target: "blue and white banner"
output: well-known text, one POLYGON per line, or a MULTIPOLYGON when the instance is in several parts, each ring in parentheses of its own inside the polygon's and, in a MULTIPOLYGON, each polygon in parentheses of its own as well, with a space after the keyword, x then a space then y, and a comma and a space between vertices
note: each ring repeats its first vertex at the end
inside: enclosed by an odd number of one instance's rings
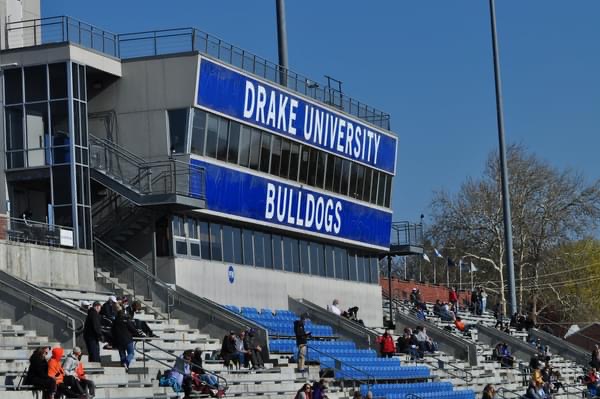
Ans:
POLYGON ((257 79, 202 57, 200 64, 197 103, 199 107, 235 118, 241 121, 299 141, 390 173, 395 174, 397 138, 392 135, 339 112, 274 85, 257 79))
MULTIPOLYGON (((283 226, 314 234, 319 234, 333 238, 352 241, 356 244, 361 244, 384 249, 389 249, 392 212, 369 207, 350 201, 281 182, 199 160, 191 159, 190 164, 205 168, 206 210, 250 219, 260 222, 283 226)), ((192 195, 200 192, 200 176, 191 176, 190 189, 192 195)))

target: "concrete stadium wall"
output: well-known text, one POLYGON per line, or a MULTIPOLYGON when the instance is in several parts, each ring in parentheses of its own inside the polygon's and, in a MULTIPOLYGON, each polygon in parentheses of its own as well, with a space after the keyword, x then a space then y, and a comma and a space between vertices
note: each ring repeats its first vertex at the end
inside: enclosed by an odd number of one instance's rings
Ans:
POLYGON ((178 258, 169 260, 163 258, 158 267, 160 277, 200 296, 208 298, 221 304, 232 304, 238 306, 251 306, 259 308, 288 309, 288 297, 307 299, 317 305, 325 307, 332 302, 334 298, 339 300, 342 308, 346 309, 353 306, 359 306, 359 316, 367 326, 381 326, 383 316, 381 290, 380 285, 345 281, 245 266, 233 265, 235 276, 233 283, 229 282, 228 272, 229 264, 226 263, 178 258))
POLYGON ((0 241, 0 269, 10 274, 40 286, 89 290, 95 290, 93 252, 86 250, 74 250, 7 241, 0 241))
MULTIPOLYGON (((413 287, 419 289, 424 301, 430 303, 434 303, 438 298, 443 302, 448 302, 449 291, 447 287, 443 286, 426 284, 392 278, 392 293, 397 299, 404 300, 408 300, 413 287)), ((459 302, 464 305, 470 302, 470 292, 466 291, 459 291, 459 302)), ((380 282, 383 292, 388 292, 388 279, 385 277, 381 277, 380 282)))

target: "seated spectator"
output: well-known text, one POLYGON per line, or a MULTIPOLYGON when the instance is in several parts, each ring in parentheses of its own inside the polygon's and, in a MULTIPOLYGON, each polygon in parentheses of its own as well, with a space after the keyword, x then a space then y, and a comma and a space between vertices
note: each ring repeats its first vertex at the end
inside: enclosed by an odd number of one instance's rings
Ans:
POLYGON ((595 347, 591 354, 591 360, 590 365, 595 368, 598 369, 600 368, 600 350, 598 344, 595 344, 595 347))
POLYGON ((514 363, 514 358, 511 354, 510 350, 507 344, 506 343, 502 343, 499 354, 501 358, 500 357, 500 361, 501 367, 513 367, 514 363))
POLYGON ((584 382, 586 385, 588 390, 595 392, 597 394, 600 389, 599 384, 598 375, 596 370, 598 370, 596 368, 592 367, 584 378, 584 382))
POLYGON ((326 399, 327 397, 325 393, 327 389, 326 381, 323 379, 318 380, 320 381, 316 381, 313 383, 312 390, 312 395, 311 399, 326 399))
POLYGON ((468 325, 464 323, 460 317, 456 317, 454 323, 455 327, 461 332, 466 333, 468 333, 472 327, 471 325, 468 325))
POLYGON ((107 301, 103 304, 101 308, 100 315, 104 317, 109 320, 114 321, 116 317, 116 313, 117 300, 116 296, 110 296, 107 301))
POLYGON ((141 313, 142 309, 142 305, 140 301, 136 300, 127 309, 127 313, 132 320, 136 329, 143 333, 145 337, 158 338, 158 335, 154 334, 154 333, 151 329, 146 321, 134 318, 136 314, 141 313))
POLYGON ((347 317, 351 320, 363 326, 364 326, 364 324, 363 320, 358 318, 358 315, 359 307, 355 306, 350 308, 349 308, 347 312, 347 317))
POLYGON ((90 308, 92 305, 89 301, 83 300, 84 301, 81 301, 79 309, 86 313, 87 313, 90 308))
POLYGON ((437 344, 427 335, 426 328, 422 326, 418 326, 416 329, 417 333, 416 332, 416 337, 419 343, 419 346, 422 351, 433 352, 437 351, 437 344))
POLYGON ((218 378, 214 374, 210 374, 205 371, 203 367, 203 363, 202 352, 201 348, 197 347, 194 351, 191 358, 191 369, 193 377, 198 378, 203 382, 211 387, 218 387, 218 378))
POLYGON ((534 354, 530 360, 529 365, 529 367, 533 370, 540 369, 541 367, 541 362, 540 362, 538 354, 534 354))
POLYGON ((403 353, 411 355, 411 360, 414 360, 418 358, 423 358, 422 353, 418 349, 418 341, 409 328, 405 328, 402 336, 398 338, 397 343, 397 353, 403 353))
POLYGON ((442 305, 439 299, 438 298, 433 306, 433 314, 437 316, 440 316, 442 307, 442 305))
POLYGON ((264 367, 263 359, 262 354, 262 348, 257 342, 255 336, 255 332, 253 329, 249 329, 246 333, 244 339, 244 348, 247 353, 252 364, 252 369, 263 369, 264 367))
MULTIPOLYGON (((240 358, 237 352, 236 346, 235 335, 235 331, 230 331, 229 335, 224 336, 220 353, 220 357, 224 360, 224 364, 228 369, 233 368, 234 363, 239 369, 240 365, 239 360, 240 358)), ((242 339, 242 349, 243 347, 243 336, 242 339)))
POLYGON ((296 399, 311 399, 311 385, 307 383, 306 383, 302 385, 302 386, 297 392, 295 398, 296 399))
POLYGON ((339 307, 339 301, 336 299, 334 299, 332 305, 329 306, 328 309, 330 312, 340 316, 342 315, 342 312, 340 308, 339 307))
POLYGON ((244 348, 244 340, 246 332, 245 330, 241 330, 239 334, 234 336, 234 338, 236 353, 237 358, 235 362, 238 369, 242 367, 247 367, 248 360, 245 358, 248 353, 244 348))
POLYGON ((182 356, 177 358, 173 367, 170 372, 170 378, 173 378, 176 382, 174 388, 177 392, 179 390, 175 387, 179 387, 184 390, 185 398, 190 398, 193 390, 193 380, 191 372, 191 366, 192 350, 187 350, 183 352, 182 356))
POLYGON ((415 308, 415 314, 416 318, 422 321, 426 321, 426 314, 423 306, 419 305, 418 304, 415 308))
POLYGON ((386 329, 383 335, 377 338, 377 342, 380 347, 380 352, 381 356, 385 358, 385 357, 390 358, 394 355, 395 349, 393 338, 390 334, 388 329, 386 329))
POLYGON ((64 354, 64 348, 56 347, 52 349, 52 356, 48 363, 48 376, 55 379, 56 385, 56 392, 58 396, 64 396, 67 398, 78 398, 84 394, 84 393, 74 377, 66 377, 64 369, 62 365, 62 358, 64 354))
POLYGON ((74 347, 72 352, 66 358, 63 363, 63 367, 65 374, 65 379, 70 378, 73 384, 79 385, 77 390, 82 392, 90 397, 95 397, 95 386, 94 382, 88 379, 84 369, 83 362, 81 361, 82 353, 80 347, 74 347))
POLYGON ((543 384, 536 383, 532 379, 529 383, 525 396, 526 398, 531 399, 544 399, 548 397, 543 389, 543 384))
POLYGON ((446 303, 442 305, 442 308, 440 313, 440 317, 442 321, 455 321, 456 319, 455 313, 452 311, 447 303, 446 303))
POLYGON ((493 386, 494 385, 488 384, 484 387, 484 389, 482 393, 482 399, 494 399, 496 395, 496 392, 493 386))
POLYGON ((560 389, 564 389, 564 387, 561 381, 561 375, 559 371, 551 369, 550 373, 550 377, 549 381, 551 389, 551 393, 558 393, 560 389))
POLYGON ((29 365, 25 379, 23 384, 32 386, 37 390, 41 390, 43 394, 43 399, 50 399, 54 398, 56 391, 56 382, 54 378, 49 376, 48 369, 48 364, 46 357, 49 351, 49 347, 42 347, 35 349, 29 360, 29 365))

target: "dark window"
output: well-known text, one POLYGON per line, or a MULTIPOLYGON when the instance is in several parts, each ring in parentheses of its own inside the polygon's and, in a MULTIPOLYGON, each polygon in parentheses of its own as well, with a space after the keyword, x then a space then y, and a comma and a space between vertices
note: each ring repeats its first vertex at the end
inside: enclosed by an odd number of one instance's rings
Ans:
POLYGON ((173 219, 172 223, 173 227, 173 235, 179 237, 185 237, 185 227, 183 218, 179 216, 174 216, 173 219))
POLYGON ((309 245, 307 241, 300 240, 299 243, 299 249, 300 257, 299 255, 300 263, 300 272, 306 274, 310 274, 310 262, 309 245))
POLYGON ((195 257, 200 257, 200 246, 199 242, 191 242, 189 243, 190 251, 190 256, 195 257))
POLYGON ((205 152, 207 157, 216 158, 217 146, 218 133, 219 125, 219 117, 207 113, 207 130, 206 147, 205 152))
POLYGON ((22 71, 19 67, 15 69, 8 69, 4 71, 5 95, 5 100, 6 104, 10 104, 23 103, 22 73, 22 71))
POLYGON ((385 195, 384 206, 389 207, 390 207, 392 188, 393 190, 392 181, 392 175, 386 175, 386 191, 385 195))
POLYGON ((234 228, 227 225, 223 225, 222 233, 223 241, 223 262, 234 262, 234 257, 233 240, 233 236, 232 236, 234 228))
POLYGON ((53 150, 53 163, 56 164, 67 163, 70 159, 70 152, 68 146, 70 141, 69 132, 69 125, 67 101, 54 101, 50 103, 51 117, 51 124, 52 144, 55 148, 53 150))
POLYGON ((271 160, 270 173, 274 175, 279 176, 280 171, 281 151, 281 145, 282 139, 278 136, 273 136, 272 141, 271 160))
POLYGON ((23 110, 22 106, 13 106, 9 107, 5 107, 6 131, 7 145, 7 150, 19 150, 17 151, 12 151, 7 154, 9 168, 18 168, 24 166, 24 154, 22 151, 24 147, 23 115, 23 110))
POLYGON ((298 178, 299 157, 300 149, 300 145, 292 142, 290 150, 290 156, 289 179, 297 182, 298 178))
POLYGON ((229 121, 223 118, 219 118, 218 129, 217 154, 217 159, 225 161, 227 158, 228 132, 229 125, 229 121))
POLYGON ((79 98, 79 85, 78 81, 79 81, 78 77, 79 73, 77 65, 78 64, 72 63, 72 79, 73 97, 75 98, 79 98))
POLYGON ((380 171, 379 176, 379 183, 377 201, 377 205, 383 206, 384 202, 385 191, 386 183, 386 175, 380 171))
POLYGON ((368 282, 369 280, 369 275, 368 262, 367 264, 365 260, 366 258, 365 257, 359 254, 358 256, 357 254, 357 263, 358 281, 364 282, 368 282))
POLYGON ((67 97, 67 69, 65 63, 59 63, 57 64, 52 64, 48 65, 49 72, 49 76, 50 94, 51 99, 61 99, 67 97))
POLYGON ((349 182, 349 178, 350 168, 351 162, 345 159, 342 162, 342 169, 340 185, 340 190, 339 192, 344 195, 348 195, 349 182))
POLYGON ((273 268, 273 264, 272 247, 271 235, 265 233, 264 244, 264 245, 265 267, 271 269, 273 268))
POLYGON ((335 278, 347 280, 348 279, 347 260, 346 250, 341 248, 334 248, 335 258, 335 278))
POLYGON ((373 171, 373 170, 369 168, 365 168, 364 189, 363 187, 362 197, 363 201, 371 202, 370 201, 371 186, 371 182, 373 171))
POLYGON ((202 259, 210 260, 210 243, 209 224, 206 222, 200 222, 200 229, 201 251, 201 255, 202 259))
POLYGON ((358 281, 357 265, 356 260, 356 253, 353 251, 348 251, 348 264, 349 276, 349 280, 354 281, 358 281))
POLYGON ((334 252, 332 247, 330 246, 325 246, 324 249, 325 253, 325 257, 326 271, 325 273, 326 277, 334 277, 334 252))
POLYGON ((309 247, 310 253, 311 274, 317 276, 325 276, 324 260, 323 251, 323 246, 319 244, 311 242, 309 247))
POLYGON ((292 242, 295 241, 291 239, 286 237, 283 237, 283 242, 284 266, 284 270, 290 272, 294 270, 294 266, 292 250, 292 242))
POLYGON ((252 129, 251 141, 250 146, 250 153, 249 166, 251 169, 258 170, 259 168, 260 153, 261 147, 260 140, 261 142, 261 131, 254 129, 252 129))
POLYGON ((240 130, 241 126, 238 122, 231 121, 230 124, 229 135, 228 150, 227 161, 231 163, 238 164, 238 155, 240 135, 240 130))
POLYGON ((187 221, 187 225, 188 231, 187 229, 188 234, 188 238, 197 240, 198 239, 199 239, 198 225, 198 221, 196 219, 192 218, 188 218, 187 221))
POLYGON ((24 68, 25 74, 25 97, 27 102, 47 100, 47 84, 46 65, 41 65, 24 68))
POLYGON ((326 172, 325 181, 325 189, 331 191, 333 191, 334 178, 334 164, 337 157, 336 157, 332 155, 328 155, 327 158, 326 172))
POLYGON ((370 260, 370 283, 374 284, 378 284, 379 282, 379 274, 378 261, 376 257, 371 257, 370 260))
POLYGON ((307 146, 302 146, 301 150, 300 167, 299 182, 303 183, 307 183, 308 181, 309 164, 310 158, 310 148, 307 146))
POLYGON ((269 133, 263 132, 262 137, 261 149, 260 166, 260 171, 267 173, 269 172, 270 153, 271 141, 271 136, 269 133))
POLYGON ((255 266, 260 267, 265 267, 264 254, 264 234, 261 232, 254 232, 254 260, 255 266))
POLYGON ((300 273, 300 260, 299 251, 298 240, 294 239, 290 239, 293 268, 294 273, 300 273))
POLYGON ((342 168, 342 159, 338 157, 335 157, 334 168, 334 177, 332 191, 334 192, 338 192, 339 194, 339 189, 341 180, 342 168))
POLYGON ((79 97, 82 101, 86 101, 87 100, 86 91, 86 79, 85 66, 83 65, 79 65, 79 91, 80 97, 79 97))
POLYGON ((313 148, 314 149, 310 149, 309 161, 308 166, 307 174, 308 174, 307 180, 307 184, 314 186, 316 185, 317 166, 318 160, 318 155, 319 151, 313 148))
POLYGON ((239 155, 239 163, 241 166, 248 167, 249 165, 250 144, 251 134, 251 129, 242 125, 241 130, 240 138, 239 155))
MULTIPOLYGON (((75 145, 80 146, 81 144, 81 130, 80 128, 81 124, 79 105, 78 107, 79 102, 77 101, 73 101, 74 121, 74 133, 75 145)), ((81 160, 77 160, 78 163, 81 160)))
POLYGON ((177 255, 187 255, 187 245, 186 241, 182 241, 178 240, 175 243, 175 251, 177 255))
POLYGON ((314 150, 317 152, 318 156, 316 173, 315 172, 316 178, 315 183, 316 187, 323 188, 325 176, 325 168, 327 156, 327 155, 329 155, 322 151, 320 151, 314 150))
POLYGON ((210 223, 210 236, 211 252, 211 256, 212 260, 222 261, 222 253, 221 230, 221 225, 216 223, 210 223))
POLYGON ((378 188, 379 176, 380 172, 373 170, 372 176, 371 191, 370 203, 376 204, 377 202, 377 196, 378 188))
POLYGON ((53 182, 53 195, 54 205, 71 204, 71 178, 70 167, 67 165, 63 166, 56 166, 52 168, 53 182))
POLYGON ((240 228, 233 228, 232 235, 233 262, 237 264, 243 264, 243 255, 242 236, 242 232, 240 228))
POLYGON ((279 176, 284 178, 288 178, 289 176, 290 151, 290 141, 286 139, 282 139, 281 148, 281 163, 279 176))
POLYGON ((181 154, 186 152, 188 117, 188 109, 168 110, 169 131, 170 143, 170 153, 177 153, 181 154))
POLYGON ((252 231, 244 229, 242 234, 243 242, 243 247, 244 249, 243 254, 244 264, 251 266, 254 264, 253 243, 252 231))
MULTIPOLYGON (((81 133, 81 145, 85 147, 89 146, 88 145, 88 141, 87 118, 87 104, 85 103, 79 103, 80 111, 81 125, 80 123, 81 133)), ((86 163, 87 165, 87 160, 86 163)))
POLYGON ((204 155, 204 151, 206 131, 206 114, 203 110, 194 109, 193 112, 192 135, 191 146, 191 152, 197 155, 204 155))
POLYGON ((350 182, 349 191, 349 196, 355 198, 356 198, 356 190, 358 175, 358 169, 360 165, 352 163, 351 164, 350 182))
POLYGON ((282 244, 282 240, 281 236, 277 235, 273 235, 272 238, 273 265, 274 269, 281 270, 283 269, 283 265, 282 244))

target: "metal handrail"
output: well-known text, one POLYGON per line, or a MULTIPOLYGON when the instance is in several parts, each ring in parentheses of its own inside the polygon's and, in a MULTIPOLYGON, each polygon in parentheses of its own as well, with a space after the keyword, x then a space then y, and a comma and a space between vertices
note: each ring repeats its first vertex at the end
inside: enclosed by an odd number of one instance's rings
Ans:
MULTIPOLYGON (((150 339, 146 338, 134 338, 134 341, 142 342, 142 352, 143 356, 144 368, 145 370, 145 356, 147 356, 145 352, 145 346, 148 345, 153 348, 158 350, 176 359, 180 358, 180 357, 150 342, 150 339)), ((196 363, 189 362, 191 366, 195 366, 202 369, 205 373, 211 375, 224 382, 223 386, 225 390, 228 388, 228 381, 223 377, 208 370, 207 370, 196 363)), ((139 350, 135 349, 137 350, 139 354, 139 350)), ((156 358, 152 360, 157 360, 156 358)))
POLYGON ((333 356, 327 353, 317 349, 312 346, 307 344, 306 346, 307 350, 307 358, 308 356, 308 351, 312 350, 318 353, 326 356, 333 360, 334 360, 334 368, 339 371, 343 374, 342 366, 346 366, 367 376, 367 380, 358 379, 353 379, 353 381, 357 381, 361 383, 366 383, 369 388, 378 381, 376 377, 363 370, 348 364, 333 356), (341 367, 335 367, 338 363, 341 367))
POLYGON ((524 395, 504 387, 500 387, 496 392, 497 397, 501 399, 525 399, 528 398, 524 395), (507 394, 506 393, 514 395, 509 397, 505 396, 507 394))
POLYGON ((30 304, 33 308, 33 303, 35 302, 47 309, 53 312, 66 319, 67 323, 67 328, 71 330, 72 336, 73 347, 77 346, 76 339, 77 333, 83 330, 84 325, 84 321, 80 319, 81 325, 80 327, 76 327, 76 319, 68 315, 63 311, 44 301, 37 298, 33 295, 12 285, 5 281, 0 278, 0 284, 28 298, 30 304), (69 326, 69 322, 71 323, 69 326))

